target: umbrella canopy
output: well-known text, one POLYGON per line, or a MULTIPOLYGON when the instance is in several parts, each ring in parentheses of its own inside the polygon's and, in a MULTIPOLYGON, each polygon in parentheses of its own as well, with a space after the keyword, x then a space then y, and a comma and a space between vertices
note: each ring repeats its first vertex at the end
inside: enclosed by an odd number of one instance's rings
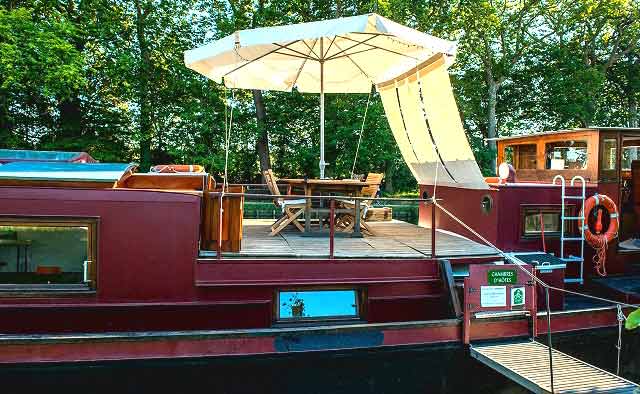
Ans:
POLYGON ((201 47, 185 52, 184 58, 186 66, 217 82, 222 83, 231 88, 290 91, 295 87, 299 92, 321 93, 320 106, 320 173, 324 176, 324 93, 368 93, 372 85, 387 80, 408 70, 434 55, 443 54, 448 64, 453 63, 457 44, 418 31, 394 22, 376 14, 362 15, 300 24, 243 30, 201 47))

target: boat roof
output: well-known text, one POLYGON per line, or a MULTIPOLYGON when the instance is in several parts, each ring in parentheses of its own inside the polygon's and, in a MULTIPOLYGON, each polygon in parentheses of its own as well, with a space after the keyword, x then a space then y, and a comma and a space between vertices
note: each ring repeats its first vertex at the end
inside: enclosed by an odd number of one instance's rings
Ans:
POLYGON ((578 128, 538 132, 523 134, 502 137, 494 138, 489 138, 486 140, 493 140, 497 141, 512 140, 524 138, 560 134, 568 134, 581 132, 598 131, 607 131, 630 132, 636 132, 640 133, 640 128, 626 127, 591 127, 587 128, 578 128))
POLYGON ((133 164, 115 163, 86 163, 60 162, 43 162, 31 161, 23 162, 12 162, 0 166, 0 179, 22 180, 29 181, 63 181, 86 182, 114 182, 119 180, 126 172, 135 167, 133 164))
POLYGON ((24 150, 0 149, 0 162, 25 161, 55 161, 68 162, 73 161, 92 162, 96 161, 91 156, 84 152, 49 151, 24 150))

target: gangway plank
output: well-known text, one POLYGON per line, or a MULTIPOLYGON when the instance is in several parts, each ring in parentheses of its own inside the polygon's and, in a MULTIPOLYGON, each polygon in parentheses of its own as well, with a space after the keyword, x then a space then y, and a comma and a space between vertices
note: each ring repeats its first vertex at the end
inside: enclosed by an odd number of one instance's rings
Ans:
MULTIPOLYGON (((552 393, 549 363, 549 351, 547 346, 537 342, 528 340, 524 341, 483 344, 475 344, 470 347, 471 356, 534 393, 552 393)), ((556 394, 577 394, 588 393, 625 394, 640 393, 640 386, 634 383, 561 352, 553 350, 553 363, 554 389, 556 394)))

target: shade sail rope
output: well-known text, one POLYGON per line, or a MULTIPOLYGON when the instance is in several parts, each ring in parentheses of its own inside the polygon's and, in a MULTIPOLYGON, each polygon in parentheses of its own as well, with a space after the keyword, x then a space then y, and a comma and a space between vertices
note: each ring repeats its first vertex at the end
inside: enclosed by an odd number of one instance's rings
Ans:
POLYGON ((437 185, 439 166, 441 164, 447 174, 454 183, 458 183, 447 167, 438 148, 436 141, 434 137, 428 117, 426 106, 424 101, 423 86, 420 80, 419 75, 419 71, 416 65, 416 75, 418 90, 418 102, 421 109, 427 132, 428 136, 431 141, 432 150, 436 159, 436 172, 434 182, 434 198, 435 194, 437 185))
POLYGON ((398 107, 398 111, 400 115, 402 122, 403 130, 412 150, 413 156, 416 162, 419 162, 418 155, 415 149, 415 147, 411 139, 407 126, 406 121, 402 109, 402 104, 398 87, 397 81, 395 81, 394 86, 395 95, 398 107))
MULTIPOLYGON (((434 179, 432 197, 436 202, 436 196, 438 180, 439 168, 440 162, 443 160, 438 150, 432 133, 431 132, 427 114, 426 108, 423 97, 422 84, 419 77, 419 71, 417 63, 416 65, 416 79, 418 83, 418 99, 422 114, 424 118, 428 133, 432 143, 431 145, 433 153, 440 160, 436 160, 435 172, 434 179)), ((451 179, 455 181, 452 175, 447 171, 451 179)), ((432 222, 431 226, 435 226, 436 224, 432 222)))
POLYGON ((351 172, 351 178, 353 178, 356 164, 358 158, 359 150, 362 138, 364 126, 366 121, 368 109, 369 107, 371 96, 371 90, 370 90, 367 101, 360 130, 360 132, 354 159, 351 172))
POLYGON ((232 105, 232 101, 235 100, 235 90, 231 89, 231 102, 229 102, 226 86, 223 84, 224 88, 225 106, 224 105, 225 117, 225 155, 224 170, 223 189, 223 193, 228 187, 228 183, 227 179, 228 175, 228 163, 230 140, 230 136, 233 123, 233 112, 234 106, 232 105), (227 109, 228 105, 230 108, 228 117, 227 115, 227 109))

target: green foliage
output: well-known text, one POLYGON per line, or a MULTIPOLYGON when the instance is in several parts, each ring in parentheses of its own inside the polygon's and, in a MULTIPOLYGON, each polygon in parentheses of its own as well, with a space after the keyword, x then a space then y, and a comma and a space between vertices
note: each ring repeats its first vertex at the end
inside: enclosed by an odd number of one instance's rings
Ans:
POLYGON ((637 328, 640 327, 640 309, 637 310, 632 312, 627 316, 625 323, 625 328, 628 330, 632 330, 637 328))
MULTIPOLYGON (((225 101, 234 104, 228 173, 231 181, 260 182, 257 145, 261 132, 258 125, 251 91, 230 92, 183 66, 183 51, 225 36, 238 29, 311 21, 374 12, 428 33, 458 41, 459 53, 450 75, 467 135, 483 172, 493 174, 495 153, 487 137, 586 125, 616 126, 637 125, 640 96, 640 9, 639 0, 528 0, 501 2, 482 0, 343 0, 332 2, 304 0, 230 0, 207 2, 194 0, 117 2, 101 0, 19 0, 0 5, 0 147, 72 150, 83 150, 104 161, 135 161, 200 163, 219 178, 224 172, 225 101)), ((275 172, 281 176, 318 176, 319 95, 297 93, 263 92, 270 157, 275 172)), ((416 192, 416 184, 394 143, 378 94, 372 95, 354 173, 363 174, 372 171, 386 173, 386 193, 416 192)), ((337 177, 350 177, 368 94, 330 94, 326 99, 327 175, 337 177)))

